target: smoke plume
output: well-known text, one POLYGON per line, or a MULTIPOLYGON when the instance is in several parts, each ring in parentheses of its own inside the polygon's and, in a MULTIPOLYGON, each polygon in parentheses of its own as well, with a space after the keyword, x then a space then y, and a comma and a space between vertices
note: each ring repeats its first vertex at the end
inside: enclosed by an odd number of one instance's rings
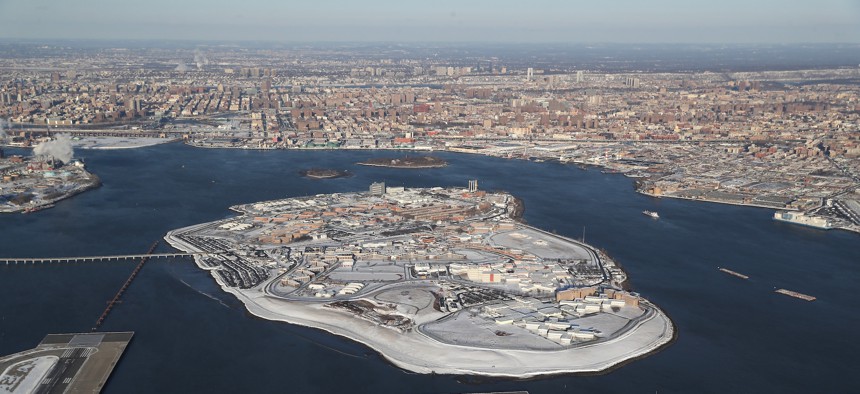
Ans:
POLYGON ((176 71, 181 72, 185 72, 189 70, 188 66, 183 62, 181 61, 179 61, 177 67, 173 70, 176 71))
POLYGON ((56 134, 55 139, 40 143, 34 147, 34 155, 45 160, 52 159, 59 161, 65 164, 69 163, 74 155, 71 139, 67 134, 56 134))
POLYGON ((195 49, 194 54, 194 61, 198 70, 202 70, 202 68, 210 63, 209 59, 198 49, 195 49))

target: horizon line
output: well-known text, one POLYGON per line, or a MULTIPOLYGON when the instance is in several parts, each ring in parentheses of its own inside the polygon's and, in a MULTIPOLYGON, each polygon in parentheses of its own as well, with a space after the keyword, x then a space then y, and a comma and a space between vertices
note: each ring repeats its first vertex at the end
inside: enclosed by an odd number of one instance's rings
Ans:
POLYGON ((519 41, 503 40, 495 41, 485 40, 463 41, 442 40, 438 41, 422 40, 303 40, 245 39, 202 39, 180 38, 76 38, 58 37, 54 38, 16 37, 0 37, 0 42, 23 41, 31 42, 48 41, 73 42, 116 42, 120 41, 137 42, 151 42, 155 41, 175 43, 260 43, 283 44, 394 44, 402 45, 407 44, 424 44, 460 45, 477 44, 510 45, 640 45, 715 45, 738 46, 773 45, 789 46, 794 45, 807 45, 811 46, 824 45, 839 45, 860 46, 860 42, 840 41, 804 41, 784 42, 770 41, 748 42, 728 42, 706 41, 692 42, 652 41, 571 41, 529 40, 519 41))

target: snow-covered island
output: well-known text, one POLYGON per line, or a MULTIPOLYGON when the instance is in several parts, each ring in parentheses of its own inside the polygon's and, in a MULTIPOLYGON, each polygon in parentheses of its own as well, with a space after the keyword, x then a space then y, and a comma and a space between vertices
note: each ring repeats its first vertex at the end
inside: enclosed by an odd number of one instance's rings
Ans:
POLYGON ((231 207, 242 215, 171 231, 165 238, 173 247, 195 254, 196 265, 210 272, 224 290, 238 297, 255 316, 322 329, 364 343, 401 368, 420 373, 460 374, 523 377, 565 373, 596 373, 654 352, 671 343, 675 332, 671 321, 660 309, 637 294, 621 289, 627 275, 604 254, 588 245, 523 224, 515 218, 523 210, 519 201, 507 193, 491 193, 477 190, 477 182, 470 182, 470 189, 442 189, 371 188, 372 192, 330 194, 263 202, 231 207))
POLYGON ((14 155, 7 157, 2 147, 5 135, 0 134, 0 213, 22 212, 28 213, 51 207, 57 202, 101 185, 100 178, 86 170, 83 162, 72 158, 74 154, 71 138, 62 134, 44 140, 34 147, 32 156, 14 155))

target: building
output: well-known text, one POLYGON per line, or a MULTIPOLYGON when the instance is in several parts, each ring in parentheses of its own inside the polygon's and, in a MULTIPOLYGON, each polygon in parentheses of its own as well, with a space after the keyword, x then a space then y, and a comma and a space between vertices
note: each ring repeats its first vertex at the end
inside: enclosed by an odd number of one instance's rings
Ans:
POLYGON ((468 190, 473 193, 477 191, 478 189, 478 181, 476 180, 469 180, 468 185, 468 190))
POLYGON ((583 82, 584 80, 584 72, 582 71, 577 71, 576 74, 576 82, 579 83, 583 82))
POLYGON ((369 189, 369 193, 373 195, 384 195, 386 192, 386 187, 384 182, 375 182, 370 185, 369 189))
POLYGON ((528 68, 527 69, 527 81, 531 81, 533 78, 534 73, 534 69, 530 67, 528 68))
POLYGON ((263 79, 262 86, 262 92, 264 93, 268 93, 271 91, 272 87, 272 79, 269 77, 267 77, 263 79))
POLYGON ((579 299, 583 299, 588 296, 592 296, 597 293, 597 288, 593 287, 589 287, 585 288, 573 288, 565 290, 559 291, 556 294, 556 301, 562 301, 579 299))

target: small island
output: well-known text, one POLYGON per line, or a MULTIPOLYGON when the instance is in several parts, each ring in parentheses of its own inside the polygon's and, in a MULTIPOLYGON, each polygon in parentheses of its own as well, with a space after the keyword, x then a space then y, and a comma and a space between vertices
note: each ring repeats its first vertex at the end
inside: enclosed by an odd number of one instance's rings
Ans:
POLYGON ((420 156, 418 157, 388 158, 373 158, 356 164, 361 165, 383 167, 420 169, 423 168, 439 168, 446 167, 448 163, 443 159, 431 156, 420 156))
POLYGON ((328 169, 320 168, 310 168, 312 169, 303 170, 299 172, 302 176, 313 179, 330 179, 348 177, 353 175, 349 171, 345 170, 328 169))
POLYGON ((16 155, 6 157, 4 151, 0 147, 0 213, 11 213, 16 212, 29 213, 52 207, 57 202, 101 185, 100 179, 95 175, 87 171, 82 161, 73 159, 73 150, 69 136, 59 135, 55 139, 44 141, 34 147, 33 156, 27 157, 16 155))
POLYGON ((602 372, 655 352, 672 343, 676 330, 667 315, 656 305, 623 287, 628 275, 604 253, 584 243, 532 227, 518 220, 524 205, 509 193, 477 191, 476 181, 467 188, 443 188, 415 189, 392 186, 381 191, 336 193, 254 203, 230 207, 241 215, 170 231, 165 238, 174 248, 194 254, 198 267, 208 271, 223 290, 236 296, 251 314, 266 319, 318 328, 365 344, 399 367, 416 373, 462 374, 524 378, 550 374, 602 372))

